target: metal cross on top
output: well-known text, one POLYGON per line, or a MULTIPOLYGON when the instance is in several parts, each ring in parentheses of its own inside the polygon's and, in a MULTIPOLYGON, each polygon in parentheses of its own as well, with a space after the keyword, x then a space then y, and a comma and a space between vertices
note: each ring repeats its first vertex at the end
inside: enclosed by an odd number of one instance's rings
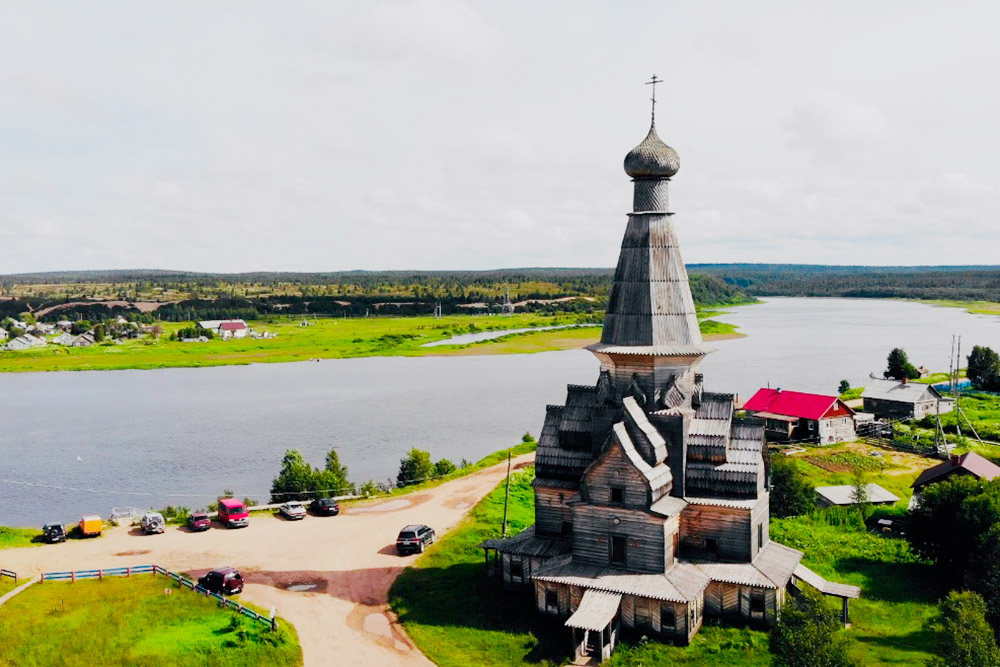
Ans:
POLYGON ((655 106, 656 102, 655 95, 655 87, 657 83, 661 83, 663 79, 658 79, 654 73, 650 81, 646 82, 646 85, 653 85, 651 101, 652 102, 651 117, 651 121, 655 124, 655 106))

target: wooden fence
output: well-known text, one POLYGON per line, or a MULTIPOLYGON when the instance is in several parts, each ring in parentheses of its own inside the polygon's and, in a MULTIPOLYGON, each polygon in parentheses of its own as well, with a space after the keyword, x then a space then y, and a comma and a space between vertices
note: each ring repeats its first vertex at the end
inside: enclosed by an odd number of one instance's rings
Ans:
POLYGON ((0 568, 0 581, 4 577, 10 578, 14 580, 15 584, 18 582, 18 576, 16 572, 6 569, 0 568))
POLYGON ((102 579, 106 577, 129 577, 134 574, 143 574, 147 573, 163 575, 175 581, 182 587, 216 600, 222 607, 231 609, 242 615, 267 625, 273 630, 277 629, 277 620, 258 613, 233 600, 227 598, 217 593, 210 592, 193 581, 157 565, 149 565, 100 569, 42 573, 40 577, 40 582, 53 581, 68 581, 72 582, 85 579, 102 579))

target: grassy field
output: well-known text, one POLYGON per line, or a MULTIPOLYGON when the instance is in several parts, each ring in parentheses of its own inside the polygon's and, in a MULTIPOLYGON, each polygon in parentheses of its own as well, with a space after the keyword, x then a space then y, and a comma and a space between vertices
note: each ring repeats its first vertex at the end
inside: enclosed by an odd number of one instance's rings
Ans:
POLYGON ((215 602, 183 589, 163 578, 143 575, 132 578, 70 583, 35 584, 0 608, 0 664, 24 667, 59 665, 211 666, 216 667, 255 665, 282 667, 302 664, 301 650, 294 630, 285 622, 276 633, 270 633, 263 625, 219 608, 215 602), (173 595, 163 595, 164 587, 174 587, 173 595))
MULTIPOLYGON (((424 343, 443 340, 457 335, 497 330, 593 323, 593 316, 567 314, 554 316, 527 313, 505 316, 397 317, 336 319, 330 318, 309 320, 309 326, 300 326, 301 319, 275 319, 250 323, 254 330, 277 334, 276 338, 183 343, 169 340, 169 334, 190 323, 162 323, 164 330, 158 341, 146 338, 116 344, 108 342, 85 348, 66 348, 54 345, 32 350, 0 352, 0 372, 74 370, 150 369, 173 367, 194 367, 374 356, 413 356, 528 353, 581 348, 600 339, 600 326, 521 333, 469 345, 452 345, 423 348, 424 343)), ((703 320, 702 325, 706 335, 732 335, 736 327, 711 320, 703 320)))
MULTIPOLYGON (((565 628, 534 615, 530 597, 504 592, 494 582, 485 580, 482 552, 475 546, 484 539, 498 535, 503 509, 503 484, 471 511, 465 522, 433 547, 397 580, 391 591, 391 603, 414 641, 436 663, 446 666, 470 665, 563 664, 568 660, 565 628)), ((819 510, 808 516, 771 520, 771 538, 805 552, 804 564, 832 580, 861 586, 862 598, 851 603, 852 628, 844 631, 855 657, 866 665, 925 665, 933 656, 939 640, 930 622, 937 610, 936 603, 942 594, 929 565, 918 560, 905 540, 870 533, 860 520, 842 512, 819 510)), ((621 667, 659 664, 756 666, 771 663, 766 632, 708 623, 688 647, 676 647, 651 641, 620 645, 608 665, 621 667)), ((937 462, 907 453, 884 450, 882 458, 868 456, 872 448, 855 443, 834 448, 813 448, 796 457, 801 468, 815 484, 850 484, 852 467, 863 467, 870 481, 880 484, 902 498, 895 507, 878 509, 879 516, 899 516, 905 509, 910 485, 920 470, 937 462)), ((515 474, 511 497, 512 533, 533 522, 533 497, 528 473, 515 474)))
POLYGON ((924 300, 923 303, 945 307, 953 307, 962 308, 971 313, 977 314, 1000 315, 1000 303, 988 301, 969 301, 947 300, 924 300))
POLYGON ((10 548, 16 548, 32 546, 40 546, 41 542, 32 541, 37 537, 41 535, 41 531, 36 529, 24 528, 10 528, 0 526, 0 550, 10 548))

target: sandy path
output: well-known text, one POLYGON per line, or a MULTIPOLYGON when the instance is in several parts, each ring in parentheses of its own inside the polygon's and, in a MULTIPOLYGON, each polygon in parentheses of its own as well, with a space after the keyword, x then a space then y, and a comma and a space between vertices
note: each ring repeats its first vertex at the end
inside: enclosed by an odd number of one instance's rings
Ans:
MULTIPOLYGON (((338 517, 309 517, 296 523, 265 516, 253 516, 250 527, 238 530, 214 529, 197 535, 172 527, 163 535, 146 536, 122 528, 111 530, 99 539, 72 541, 58 545, 0 551, 3 566, 27 577, 43 571, 102 568, 155 563, 171 569, 199 575, 214 567, 232 564, 241 570, 247 583, 243 597, 267 608, 273 607, 298 629, 306 666, 332 665, 387 666, 432 664, 411 643, 387 607, 389 585, 416 556, 400 557, 395 553, 395 538, 400 528, 409 523, 424 523, 433 527, 439 536, 454 526, 471 507, 494 488, 506 473, 506 462, 426 491, 344 511, 338 517), (315 585, 307 592, 285 590, 295 584, 315 585)), ((533 462, 533 453, 514 459, 519 467, 533 462)))

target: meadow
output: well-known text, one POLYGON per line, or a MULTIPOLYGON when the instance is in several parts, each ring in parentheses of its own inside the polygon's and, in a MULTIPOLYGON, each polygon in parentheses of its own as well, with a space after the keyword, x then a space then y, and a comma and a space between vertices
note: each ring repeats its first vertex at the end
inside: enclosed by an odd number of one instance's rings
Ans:
POLYGON ((56 665, 81 665, 204 666, 221 667, 249 665, 289 667, 303 664, 295 629, 284 622, 274 634, 265 626, 218 607, 214 601, 178 587, 176 583, 147 574, 134 577, 64 583, 35 584, 7 602, 0 610, 0 663, 28 667, 56 665), (164 595, 164 588, 174 590, 172 595, 164 595))
MULTIPOLYGON (((482 551, 476 547, 482 540, 499 535, 503 509, 503 483, 472 510, 464 522, 435 545, 394 583, 389 600, 414 642, 437 664, 447 666, 475 664, 489 667, 520 664, 559 665, 570 661, 565 627, 534 614, 531 596, 503 591, 495 581, 485 579, 482 551)), ((852 628, 841 631, 850 641, 852 655, 866 665, 924 665, 933 658, 939 641, 933 622, 942 593, 928 564, 916 557, 904 539, 869 532, 857 514, 818 509, 809 515, 771 521, 771 538, 805 552, 803 563, 831 580, 861 586, 862 598, 851 602, 852 628)), ((730 666, 770 665, 767 632, 709 622, 686 648, 644 640, 622 642, 606 665, 618 667, 660 664, 730 666)), ((867 465, 868 478, 896 493, 902 499, 895 507, 878 509, 878 516, 897 517, 904 513, 911 483, 920 470, 935 461, 887 450, 880 465, 867 465)), ((820 466, 798 457, 797 464, 815 484, 850 483, 850 471, 830 472, 869 458, 870 448, 854 445, 835 448, 813 448, 801 456, 820 462, 820 466)), ((510 512, 512 534, 533 523, 532 472, 513 476, 510 512)), ((839 609, 839 599, 829 603, 839 609)))
MULTIPOLYGON (((270 318, 249 323, 254 331, 267 332, 277 337, 267 339, 211 340, 207 342, 170 341, 170 334, 191 324, 162 322, 163 332, 156 341, 149 337, 117 343, 107 342, 84 348, 66 348, 54 345, 23 351, 0 351, 0 372, 76 370, 152 369, 174 367, 195 367, 377 356, 433 356, 475 354, 514 354, 581 348, 600 339, 600 326, 592 315, 567 313, 554 315, 522 313, 507 316, 459 315, 442 317, 312 318, 270 318), (424 348, 423 344, 463 334, 500 330, 567 325, 590 325, 576 328, 521 333, 469 345, 449 345, 424 348)), ((701 323, 705 332, 712 335, 733 334, 734 326, 707 319, 701 323)), ((706 311, 705 317, 717 311, 706 311)))

